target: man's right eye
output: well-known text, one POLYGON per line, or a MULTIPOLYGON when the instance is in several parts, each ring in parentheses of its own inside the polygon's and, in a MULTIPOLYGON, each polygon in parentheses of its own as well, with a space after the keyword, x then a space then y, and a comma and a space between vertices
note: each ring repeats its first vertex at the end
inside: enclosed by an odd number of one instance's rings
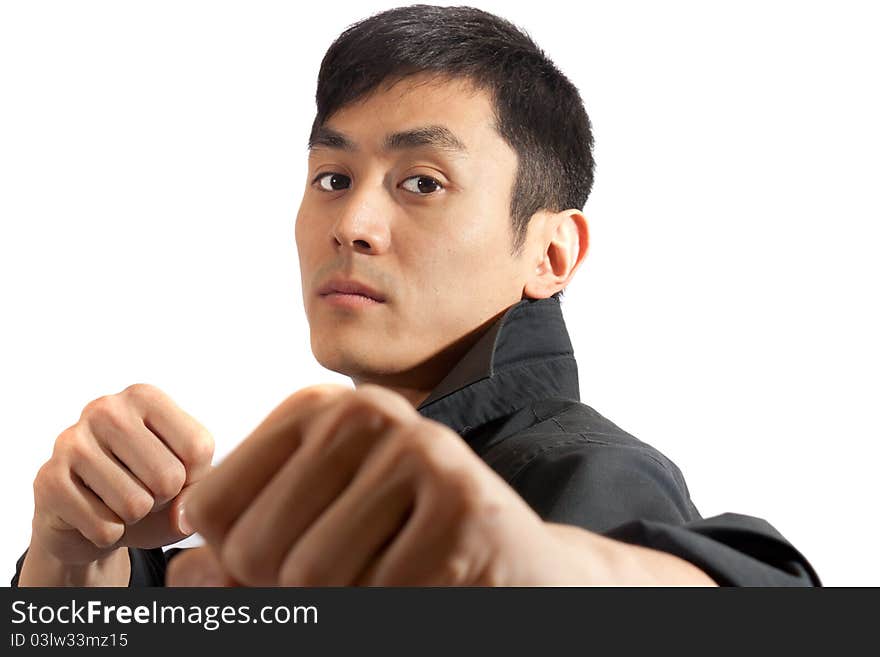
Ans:
POLYGON ((319 174, 312 183, 318 183, 319 188, 323 191, 337 191, 341 189, 345 189, 350 183, 350 178, 342 174, 332 172, 319 174))

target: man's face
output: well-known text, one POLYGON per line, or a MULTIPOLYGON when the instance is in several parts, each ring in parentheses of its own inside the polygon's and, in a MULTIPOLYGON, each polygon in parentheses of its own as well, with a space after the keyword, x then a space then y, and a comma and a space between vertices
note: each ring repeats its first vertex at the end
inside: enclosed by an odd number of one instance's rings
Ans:
POLYGON ((513 258, 510 253, 513 238, 509 208, 517 161, 516 154, 493 129, 493 110, 488 93, 475 91, 464 81, 434 81, 424 76, 411 76, 388 90, 382 87, 369 96, 329 116, 324 126, 344 136, 354 149, 339 148, 339 140, 320 140, 310 151, 306 187, 296 221, 295 233, 301 272, 303 297, 315 357, 324 367, 350 376, 357 382, 367 381, 396 388, 416 404, 431 390, 495 317, 523 297, 523 285, 536 264, 526 257, 513 258), (382 293, 386 301, 356 307, 342 306, 317 293, 324 283, 336 276, 355 279, 382 293), (442 126, 461 142, 465 151, 398 140, 396 149, 384 146, 388 135, 430 126, 442 126))

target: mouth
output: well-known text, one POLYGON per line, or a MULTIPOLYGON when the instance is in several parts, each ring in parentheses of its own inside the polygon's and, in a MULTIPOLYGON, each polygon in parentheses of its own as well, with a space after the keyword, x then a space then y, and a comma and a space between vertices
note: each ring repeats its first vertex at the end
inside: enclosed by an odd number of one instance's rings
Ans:
POLYGON ((385 302, 362 294, 356 293, 349 293, 336 291, 333 291, 319 296, 331 305, 338 307, 355 308, 360 308, 372 306, 378 306, 385 302))
POLYGON ((382 293, 365 284, 355 280, 338 278, 325 283, 318 291, 319 296, 326 298, 335 297, 361 297, 367 300, 382 304, 386 299, 382 293))

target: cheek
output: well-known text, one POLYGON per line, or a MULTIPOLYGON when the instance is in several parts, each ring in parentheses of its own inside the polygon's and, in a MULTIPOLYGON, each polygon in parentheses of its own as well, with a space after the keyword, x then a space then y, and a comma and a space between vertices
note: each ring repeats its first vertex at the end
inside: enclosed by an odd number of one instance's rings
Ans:
MULTIPOLYGON (((301 212, 297 216, 295 222, 294 228, 294 232, 295 244, 299 247, 302 243, 303 231, 303 227, 304 223, 301 212)), ((301 251, 300 253, 300 259, 302 259, 301 251)))
POLYGON ((294 232, 295 242, 299 259, 301 263, 308 263, 312 257, 317 237, 316 232, 316 223, 307 212, 300 211, 296 219, 294 232))
POLYGON ((501 259, 506 253, 506 237, 495 230, 487 230, 488 220, 484 215, 473 213, 458 217, 446 230, 419 237, 422 241, 407 252, 413 260, 407 270, 415 272, 428 285, 439 288, 436 292, 441 296, 453 283, 457 287, 479 285, 479 280, 489 277, 502 263, 501 259))
POLYGON ((457 233, 455 242, 450 251, 449 260, 456 263, 455 268, 463 274, 468 273, 481 272, 488 274, 496 268, 507 247, 506 242, 507 236, 493 226, 489 228, 494 220, 487 214, 472 221, 464 223, 461 230, 457 233))
POLYGON ((306 237, 307 233, 313 226, 312 216, 313 216, 309 209, 308 204, 304 202, 300 207, 296 216, 295 223, 295 236, 298 243, 306 237))

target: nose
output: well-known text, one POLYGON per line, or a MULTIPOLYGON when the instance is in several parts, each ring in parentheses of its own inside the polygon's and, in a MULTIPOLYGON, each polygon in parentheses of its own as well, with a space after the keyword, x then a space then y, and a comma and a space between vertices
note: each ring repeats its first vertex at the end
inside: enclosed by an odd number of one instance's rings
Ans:
POLYGON ((375 254, 383 252, 387 247, 389 239, 389 229, 388 220, 391 210, 383 199, 384 190, 379 184, 372 189, 363 184, 358 190, 350 190, 341 204, 337 218, 333 227, 333 237, 336 244, 356 251, 375 254))

